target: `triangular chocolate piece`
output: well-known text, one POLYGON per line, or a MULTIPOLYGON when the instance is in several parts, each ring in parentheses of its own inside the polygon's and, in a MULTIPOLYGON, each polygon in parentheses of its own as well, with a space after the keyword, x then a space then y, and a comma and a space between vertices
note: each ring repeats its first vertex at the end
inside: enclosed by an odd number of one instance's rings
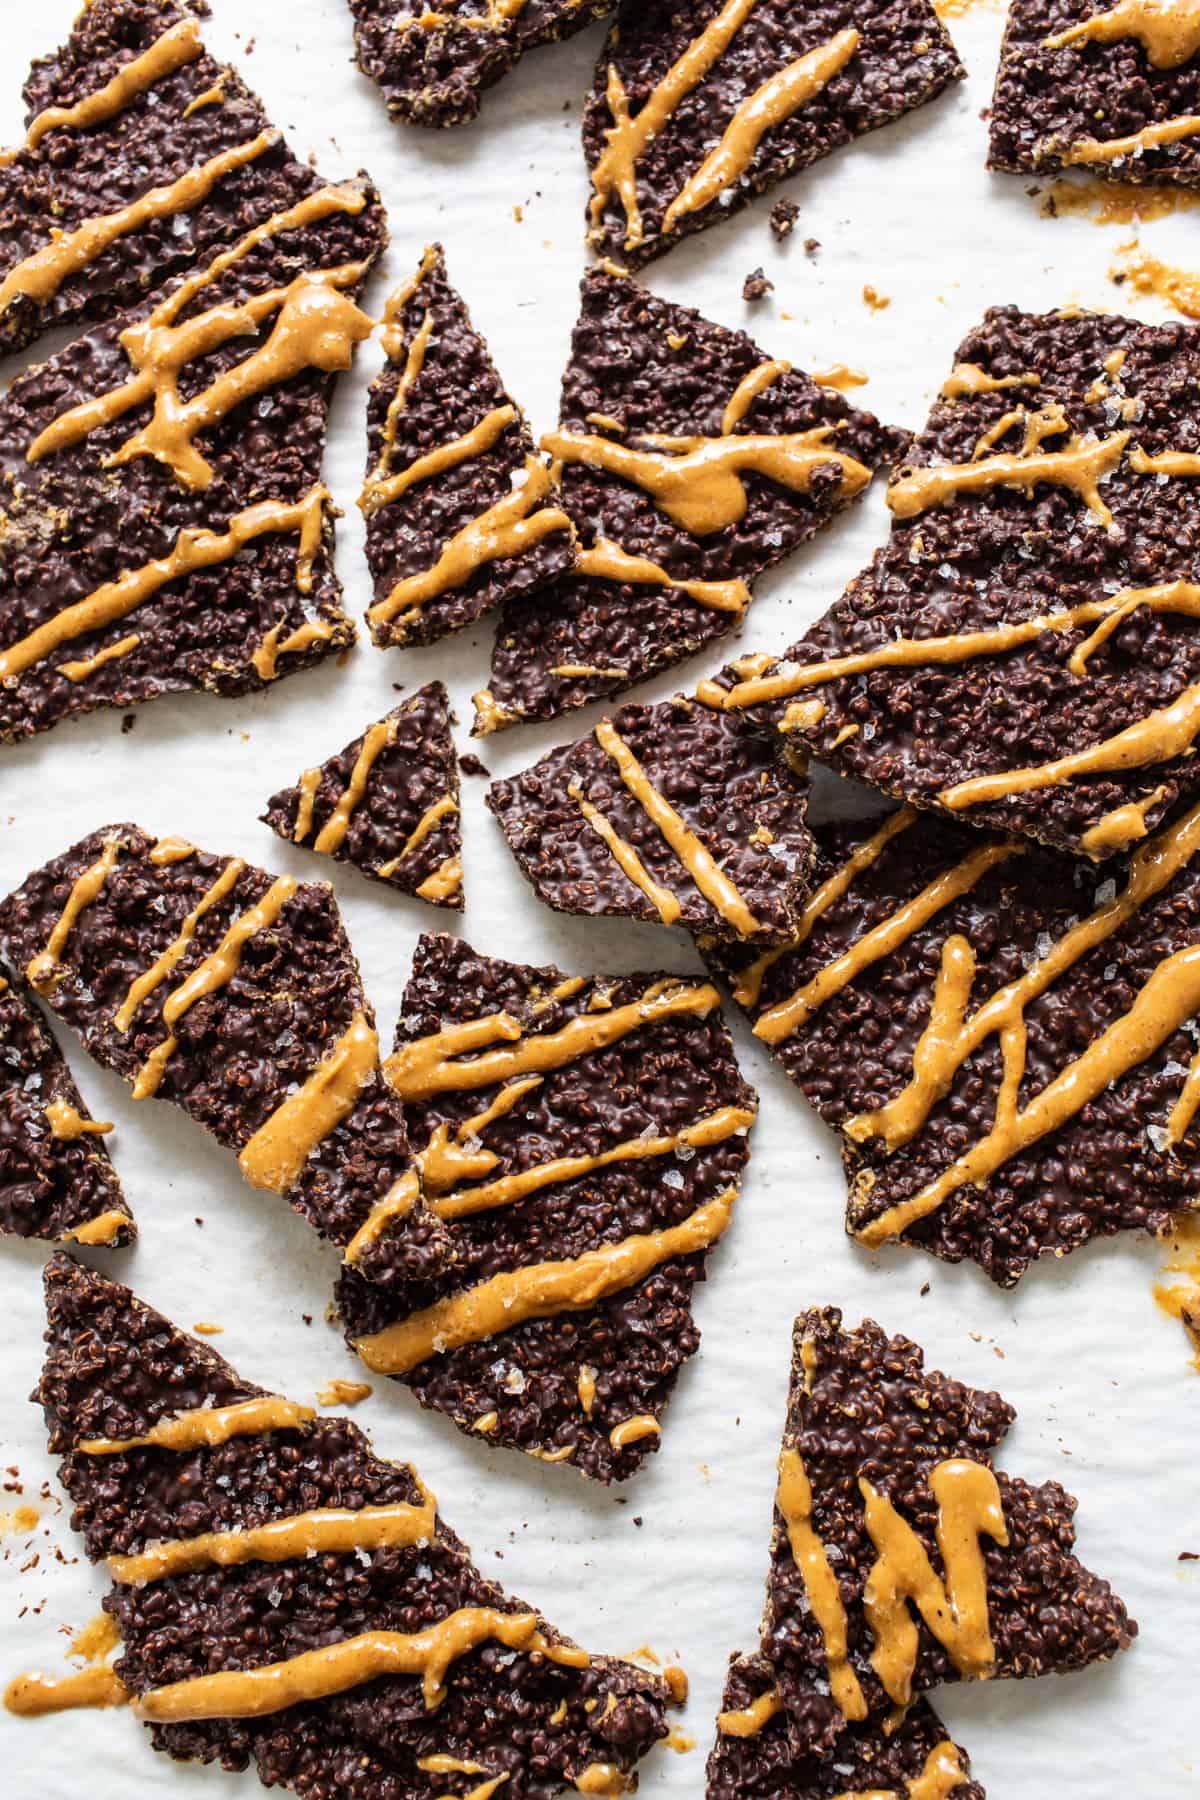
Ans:
POLYGON ((903 439, 837 393, 762 351, 749 338, 651 294, 621 275, 593 271, 586 277, 561 398, 560 428, 543 439, 543 448, 565 464, 559 499, 577 528, 582 553, 578 571, 532 597, 511 602, 501 614, 489 688, 476 697, 478 735, 529 719, 546 719, 623 690, 726 636, 743 621, 755 578, 809 539, 869 483, 873 469, 897 456, 903 439))
POLYGON ((479 1572, 411 1465, 383 1461, 354 1423, 273 1397, 121 1288, 58 1256, 47 1266, 48 1351, 37 1394, 90 1557, 107 1558, 113 1585, 103 1605, 121 1630, 121 1653, 114 1667, 158 1748, 181 1760, 219 1760, 229 1769, 255 1768, 264 1785, 342 1800, 442 1791, 446 1775, 471 1775, 478 1796, 510 1786, 515 1794, 616 1793, 666 1728, 667 1681, 612 1658, 590 1656, 479 1572))
POLYGON ((37 1010, 0 975, 0 1232, 22 1237, 124 1247, 136 1238, 136 1228, 103 1140, 111 1125, 93 1120, 83 1103, 63 1056, 37 1010))
POLYGON ((531 769, 492 784, 487 800, 535 893, 555 910, 592 916, 608 914, 684 925, 692 933, 759 942, 785 939, 796 931, 815 845, 805 823, 808 781, 794 774, 767 736, 692 701, 678 699, 655 706, 632 705, 600 723, 589 737, 551 752, 531 769))
POLYGON ((0 938, 13 964, 98 1061, 132 1083, 134 1097, 171 1100, 231 1150, 250 1185, 282 1195, 372 1281, 429 1275, 446 1256, 446 1230, 421 1202, 399 1103, 380 1073, 374 1018, 330 887, 272 875, 240 860, 211 855, 177 839, 155 840, 132 824, 100 829, 34 874, 0 906, 0 938))
POLYGON ((282 838, 354 865, 364 874, 431 903, 461 911, 463 906, 458 770, 450 727, 448 695, 441 681, 427 685, 331 758, 305 772, 298 784, 274 795, 261 818, 282 838))
POLYGON ((370 389, 368 413, 368 478, 359 503, 366 516, 366 551, 376 599, 366 615, 373 639, 379 646, 424 644, 472 623, 507 599, 526 596, 575 566, 574 530, 558 503, 550 466, 535 451, 524 415, 507 391, 461 297, 448 281, 441 245, 428 247, 415 276, 400 287, 386 305, 384 338, 389 363, 370 389))
POLYGON ((689 1304, 709 1250, 730 1223, 757 1103, 739 1073, 715 988, 705 982, 666 976, 575 977, 487 958, 449 937, 426 936, 419 943, 387 1076, 403 1101, 428 1204, 450 1234, 453 1261, 444 1274, 383 1292, 351 1269, 342 1276, 338 1295, 348 1338, 371 1370, 403 1380, 425 1406, 447 1413, 464 1432, 578 1469, 603 1482, 629 1477, 660 1441, 662 1415, 681 1366, 700 1342, 689 1304))

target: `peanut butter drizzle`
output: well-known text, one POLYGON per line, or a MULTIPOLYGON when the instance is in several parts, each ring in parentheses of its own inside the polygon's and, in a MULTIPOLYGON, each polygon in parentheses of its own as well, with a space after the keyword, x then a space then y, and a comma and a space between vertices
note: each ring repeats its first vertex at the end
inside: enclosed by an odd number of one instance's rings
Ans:
POLYGON ((773 1718, 783 1711, 783 1702, 775 1688, 768 1688, 745 1708, 720 1712, 717 1719, 717 1728, 720 1735, 741 1738, 757 1736, 773 1718))
POLYGON ((446 899, 462 886, 463 870, 460 857, 455 854, 447 858, 436 871, 419 884, 415 891, 418 897, 434 902, 446 899))
POLYGON ((51 106, 37 115, 30 125, 24 142, 20 147, 0 153, 0 166, 10 165, 24 152, 34 152, 50 132, 66 128, 83 130, 119 115, 133 99, 144 93, 159 81, 204 54, 197 21, 187 18, 174 25, 143 52, 126 63, 105 85, 71 106, 51 106))
POLYGON ((385 598, 372 604, 367 617, 376 623, 387 623, 401 615, 400 627, 414 619, 424 605, 454 587, 460 586, 487 563, 521 555, 555 531, 574 531, 569 518, 560 508, 540 505, 555 485, 550 469, 535 456, 526 458, 524 485, 507 494, 447 540, 432 568, 400 580, 385 598))
POLYGON ((802 1578, 809 1605, 820 1629, 824 1645, 831 1695, 846 1720, 861 1720, 867 1716, 867 1703, 849 1660, 846 1612, 836 1575, 812 1521, 812 1489, 799 1451, 785 1448, 779 1459, 779 1476, 775 1504, 782 1519, 795 1565, 802 1578))
POLYGON ((388 1224, 407 1218, 420 1198, 420 1180, 416 1170, 410 1170, 400 1177, 373 1206, 364 1223, 353 1236, 343 1252, 343 1260, 350 1265, 356 1264, 364 1253, 382 1234, 388 1224))
POLYGON ((352 1508, 326 1507, 275 1520, 258 1527, 208 1532, 190 1538, 156 1541, 140 1553, 110 1556, 107 1563, 114 1582, 124 1585, 141 1585, 213 1567, 229 1568, 253 1562, 273 1564, 315 1555, 346 1555, 385 1547, 423 1545, 433 1542, 436 1529, 436 1499, 419 1481, 420 1505, 398 1503, 352 1508))
POLYGON ((283 620, 271 628, 251 657, 251 662, 260 679, 267 683, 276 678, 279 656, 298 652, 317 642, 328 642, 334 635, 334 626, 325 619, 306 620, 281 641, 283 620))
POLYGON ((575 1788, 578 1793, 600 1800, 618 1800, 629 1791, 630 1785, 627 1777, 617 1765, 605 1762, 589 1764, 575 1777, 575 1788))
MULTIPOLYGON (((402 316, 407 306, 438 262, 437 245, 425 246, 420 263, 414 275, 406 280, 394 291, 385 304, 382 325, 381 340, 387 359, 395 364, 405 352, 405 336, 402 324, 402 316)), ((410 346, 405 370, 406 382, 403 377, 401 386, 407 388, 419 373, 429 335, 432 330, 432 316, 427 312, 417 335, 424 333, 425 338, 416 367, 412 366, 412 351, 410 346)))
POLYGON ((593 831, 599 836, 624 874, 646 897, 655 908, 662 923, 668 926, 675 924, 681 915, 682 907, 677 897, 651 875, 634 846, 619 835, 607 817, 587 799, 576 782, 568 783, 567 793, 593 831))
POLYGON ((180 986, 171 992, 164 1003, 161 1016, 169 1034, 151 1054, 138 1073, 133 1086, 133 1099, 152 1097, 157 1091, 167 1066, 177 1046, 173 1028, 194 1004, 225 987, 238 974, 245 945, 260 932, 273 926, 299 885, 293 877, 285 876, 277 879, 259 901, 231 923, 218 947, 196 967, 180 986))
POLYGON ((649 1415, 637 1415, 622 1421, 609 1432, 609 1440, 612 1447, 619 1451, 649 1437, 661 1437, 661 1428, 657 1420, 649 1415))
POLYGON ((1171 1233, 1171 1254, 1163 1269, 1163 1274, 1184 1276, 1183 1282, 1158 1282, 1153 1289, 1155 1301, 1164 1312, 1182 1323, 1197 1354, 1190 1365, 1200 1371, 1200 1215, 1193 1213, 1179 1213, 1174 1218, 1171 1233))
POLYGON ((961 362, 955 364, 951 374, 940 388, 940 397, 949 400, 1010 389, 1020 386, 1040 386, 1040 376, 1035 373, 1023 373, 1001 377, 993 376, 977 364, 961 362))
POLYGON ((639 1281, 667 1259, 703 1252, 719 1239, 730 1222, 736 1190, 730 1190, 706 1203, 680 1224, 601 1246, 574 1259, 530 1265, 502 1272, 488 1280, 448 1296, 374 1334, 356 1341, 354 1346, 369 1369, 377 1373, 406 1374, 433 1356, 487 1339, 527 1321, 586 1310, 639 1281))
POLYGON ((738 106, 719 140, 665 211, 662 230, 672 232, 680 218, 710 204, 741 177, 750 164, 765 133, 784 122, 825 88, 856 53, 860 37, 854 28, 844 30, 780 70, 738 106))
POLYGON ((914 822, 917 816, 915 808, 906 806, 891 814, 871 837, 863 841, 843 864, 814 890, 802 908, 795 937, 787 943, 767 950, 735 977, 732 992, 739 1006, 749 1009, 758 1005, 765 976, 780 959, 802 946, 808 939, 817 921, 848 892, 860 873, 872 866, 889 842, 914 822))
POLYGON ((862 387, 869 383, 869 376, 860 369, 837 362, 824 369, 812 372, 811 379, 816 385, 840 391, 862 387))
POLYGON ((222 75, 218 82, 194 96, 183 110, 182 117, 186 120, 207 106, 224 104, 226 75, 222 75))
POLYGON ((121 846, 117 837, 106 841, 101 857, 82 873, 74 883, 63 910, 53 928, 44 950, 31 959, 25 971, 27 980, 34 989, 45 996, 65 974, 60 964, 61 956, 80 917, 99 897, 119 861, 121 846))
POLYGON ((114 1028, 123 1034, 128 1032, 141 1005, 172 973, 185 954, 203 917, 229 895, 245 870, 245 863, 239 859, 232 859, 184 920, 177 937, 145 972, 131 983, 125 999, 113 1019, 114 1028))
POLYGON ((422 1772, 439 1774, 458 1773, 469 1775, 486 1774, 485 1766, 474 1761, 461 1759, 448 1754, 435 1753, 417 1759, 417 1768, 422 1772))
POLYGON ((139 634, 131 634, 102 649, 91 657, 83 660, 65 662, 59 665, 57 673, 74 683, 81 682, 111 662, 122 658, 138 646, 141 640, 139 634))
POLYGON ((870 471, 852 457, 835 451, 827 442, 835 427, 823 425, 801 433, 777 435, 737 434, 713 438, 695 437, 669 440, 678 452, 638 449, 604 438, 558 431, 544 435, 541 447, 558 460, 604 470, 643 489, 678 526, 700 538, 742 521, 749 501, 741 474, 746 471, 760 474, 797 493, 808 492, 815 470, 832 463, 841 467, 844 496, 850 499, 870 482, 870 471))
POLYGON ((443 819, 459 812, 459 803, 453 794, 448 793, 432 804, 422 816, 388 869, 389 875, 422 845, 443 819))
MULTIPOLYGON (((611 667, 607 668, 596 665, 578 664, 565 664, 551 667, 549 673, 557 678, 568 679, 624 679, 628 673, 627 669, 611 667)), ((488 726, 489 730, 496 727, 488 726)), ((485 696, 475 696, 479 699, 485 696)))
POLYGON ((235 515, 221 534, 200 528, 184 528, 168 555, 126 572, 83 599, 66 606, 44 624, 0 652, 0 682, 16 676, 45 659, 72 638, 98 631, 128 615, 172 582, 228 561, 262 535, 298 533, 300 538, 296 569, 297 588, 305 593, 311 590, 312 561, 321 543, 322 510, 329 493, 324 487, 316 487, 301 501, 289 504, 274 499, 260 502, 235 515))
POLYGON ((347 1380, 343 1378, 334 1378, 321 1389, 317 1395, 318 1403, 323 1406, 343 1405, 353 1407, 371 1396, 374 1391, 370 1384, 347 1380))
POLYGON ((158 840, 149 853, 148 859, 154 867, 171 866, 181 861, 187 860, 196 854, 196 848, 189 841, 177 836, 168 836, 158 840))
POLYGON ((145 1446, 181 1452, 218 1446, 234 1438, 306 1426, 315 1418, 314 1409, 277 1396, 262 1396, 217 1408, 201 1407, 161 1419, 146 1434, 124 1439, 97 1438, 80 1440, 75 1449, 82 1453, 95 1456, 122 1454, 145 1446))
POLYGON ((426 1147, 418 1156, 422 1187, 427 1195, 435 1196, 449 1192, 459 1180, 485 1176, 497 1166, 500 1158, 479 1141, 480 1134, 490 1123, 508 1114, 524 1095, 541 1085, 543 1076, 533 1075, 509 1083, 501 1088, 487 1107, 455 1128, 447 1121, 436 1126, 426 1147))
POLYGON ((890 1502, 863 1477, 858 1484, 864 1499, 866 1529, 879 1555, 864 1585, 863 1606, 874 1640, 871 1664, 894 1704, 906 1707, 911 1699, 911 1682, 919 1645, 918 1629, 908 1608, 911 1601, 963 1677, 986 1679, 994 1669, 995 1655, 989 1628, 986 1571, 979 1539, 984 1534, 1003 1547, 1009 1542, 998 1484, 992 1471, 981 1463, 955 1457, 935 1465, 928 1481, 938 1508, 936 1539, 946 1580, 939 1579, 919 1538, 890 1502))
POLYGON ((323 777, 323 770, 319 765, 304 771, 298 784, 298 795, 297 814, 292 836, 294 842, 302 843, 309 834, 312 828, 315 799, 323 777))
MULTIPOLYGON (((751 596, 747 584, 740 579, 704 580, 674 576, 650 559, 629 554, 613 541, 600 537, 593 545, 580 551, 576 572, 581 575, 624 583, 659 586, 675 589, 713 610, 742 614, 748 607, 751 596)), ((573 674, 623 676, 625 670, 579 669, 568 666, 553 672, 563 675, 573 674)))
POLYGON ((577 1378, 577 1392, 581 1408, 585 1416, 590 1419, 593 1413, 596 1394, 596 1370, 590 1365, 585 1364, 580 1366, 577 1378))
POLYGON ((1062 451, 1005 453, 964 464, 931 465, 915 469, 891 483, 885 497, 894 517, 905 521, 963 492, 976 493, 994 486, 1015 487, 1030 496, 1038 482, 1067 487, 1083 501, 1094 518, 1106 528, 1112 523, 1112 513, 1099 494, 1099 482, 1116 468, 1132 433, 1126 430, 1093 442, 1073 437, 1062 451))
POLYGON ((1111 140, 1082 139, 1061 152, 1061 160, 1065 167, 1110 162, 1135 155, 1140 151, 1168 146, 1200 132, 1200 115, 1186 115, 1178 118, 1149 125, 1134 134, 1111 140))
POLYGON ((61 233, 15 266, 0 282, 0 315, 19 294, 41 305, 53 298, 67 278, 84 270, 117 241, 156 220, 176 215, 200 204, 223 177, 257 158, 279 141, 278 132, 268 129, 246 144, 228 149, 166 186, 153 188, 118 211, 92 218, 70 233, 61 233))
POLYGON ((845 1792, 834 1800, 944 1800, 968 1780, 956 1746, 947 1740, 935 1746, 927 1756, 921 1774, 905 1781, 903 1797, 895 1789, 845 1792))
POLYGON ((244 1146, 237 1161, 244 1176, 253 1187, 285 1195, 296 1182, 310 1156, 353 1111, 361 1093, 378 1066, 378 1035, 363 1011, 358 1011, 344 1034, 299 1089, 284 1100, 244 1146))
POLYGON ((880 924, 872 928, 788 998, 765 1011, 754 1026, 754 1034, 774 1046, 799 1029, 830 999, 845 989, 869 967, 889 955, 949 905, 971 891, 992 868, 1023 852, 1019 843, 985 843, 936 878, 880 924))
MULTIPOLYGON (((1192 452, 1168 451, 1151 454, 1146 452, 1139 446, 1135 446, 1129 457, 1130 467, 1139 473, 1165 474, 1170 477, 1191 477, 1200 476, 1200 453, 1192 452)), ((1179 582, 1178 587, 1186 585, 1179 582)))
POLYGON ((283 1661, 244 1670, 228 1670, 179 1682, 144 1695, 134 1707, 144 1721, 163 1723, 205 1719, 263 1717, 296 1705, 326 1698, 385 1676, 420 1676, 426 1710, 433 1710, 443 1698, 450 1664, 488 1640, 518 1651, 551 1651, 538 1629, 536 1614, 506 1614, 493 1608, 469 1607, 457 1610, 426 1630, 412 1634, 374 1630, 283 1661))
MULTIPOLYGON (((1135 243, 1120 247, 1120 260, 1109 268, 1110 280, 1119 281, 1138 293, 1155 295, 1181 315, 1190 319, 1200 319, 1200 277, 1194 272, 1175 267, 1144 251, 1135 243)), ((1185 472, 1196 473, 1196 468, 1185 472)))
MULTIPOLYGON (((365 735, 348 783, 313 844, 314 851, 331 855, 342 845, 349 829, 351 819, 365 793, 371 770, 381 754, 394 743, 399 721, 393 717, 373 725, 365 735)), ((293 840, 302 843, 312 825, 312 803, 321 778, 321 769, 306 771, 302 785, 302 799, 309 801, 299 814, 293 840)))
POLYGON ((773 359, 756 366, 739 382, 726 406, 722 418, 720 432, 722 437, 731 435, 746 416, 759 396, 791 371, 791 363, 781 359, 773 359))
POLYGON ((73 1104, 59 1097, 47 1102, 44 1111, 53 1136, 60 1141, 74 1141, 86 1135, 106 1135, 114 1129, 113 1122, 86 1119, 73 1104))
POLYGON ((682 1146, 709 1147, 726 1141, 739 1132, 747 1132, 754 1123, 756 1114, 747 1108, 725 1107, 674 1133, 626 1140, 598 1153, 555 1158, 476 1187, 456 1191, 431 1201, 432 1210, 444 1219, 453 1220, 514 1203, 549 1186, 561 1184, 618 1163, 650 1160, 674 1154, 682 1146))
POLYGON ((113 1243, 121 1230, 131 1224, 131 1217, 125 1212, 112 1208, 63 1233, 63 1241, 96 1246, 106 1246, 113 1243))
POLYGON ((368 518, 384 507, 393 503, 412 487, 490 450, 519 418, 516 406, 505 404, 490 411, 466 433, 426 453, 398 472, 385 476, 376 475, 369 478, 359 499, 360 507, 368 518))
POLYGON ((1177 68, 1200 53, 1200 0, 1118 0, 1118 4, 1105 11, 1096 13, 1068 29, 1043 40, 1042 48, 1055 49, 1088 40, 1110 44, 1129 37, 1140 41, 1152 66, 1163 70, 1177 68))
MULTIPOLYGON (((374 474, 375 482, 384 478, 390 468, 401 416, 407 406, 412 387, 422 371, 435 323, 432 311, 427 311, 408 348, 405 363, 395 392, 389 404, 382 431, 380 455, 374 474)), ((404 342, 403 333, 392 320, 390 300, 385 312, 382 336, 390 360, 397 361, 404 342)), ((418 284, 415 280, 404 290, 407 299, 418 284)), ((362 507, 371 483, 370 479, 359 503, 362 507)), ((427 272, 424 262, 417 281, 427 272)))
POLYGON ((37 1675, 18 1676, 10 1682, 4 1693, 4 1708, 14 1715, 29 1718, 80 1708, 105 1708, 129 1704, 131 1695, 109 1666, 102 1665, 88 1667, 57 1680, 49 1680, 37 1675))
POLYGON ((719 1005, 719 995, 712 983, 689 984, 681 980, 656 984, 638 1000, 602 1013, 575 1016, 555 1032, 525 1037, 521 1024, 512 1015, 502 1012, 451 1024, 433 1035, 402 1044, 382 1066, 393 1090, 405 1101, 428 1099, 440 1093, 473 1090, 532 1073, 543 1074, 566 1065, 584 1055, 601 1050, 660 1018, 689 1014, 703 1018, 719 1005), (512 1048, 488 1048, 505 1039, 512 1048))
POLYGON ((1083 833, 1079 841, 1081 849, 1089 856, 1097 860, 1124 850, 1147 835, 1147 814, 1161 802, 1166 792, 1165 786, 1159 786, 1142 800, 1125 804, 1110 811, 1083 833))

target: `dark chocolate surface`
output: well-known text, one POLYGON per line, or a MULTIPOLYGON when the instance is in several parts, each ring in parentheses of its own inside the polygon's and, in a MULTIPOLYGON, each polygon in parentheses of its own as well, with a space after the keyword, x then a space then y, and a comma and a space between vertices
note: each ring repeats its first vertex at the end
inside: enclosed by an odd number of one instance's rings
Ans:
MULTIPOLYGON (((415 1470, 376 1458, 361 1430, 342 1416, 188 1452, 143 1448, 107 1457, 74 1448, 88 1436, 141 1436, 154 1422, 195 1406, 221 1406, 263 1394, 207 1347, 177 1330, 122 1287, 105 1281, 60 1255, 47 1266, 48 1352, 36 1395, 90 1556, 135 1552, 154 1540, 254 1527, 316 1508, 420 1503, 415 1470)), ((263 1783, 333 1800, 416 1800, 434 1791, 418 1760, 436 1754, 479 1763, 519 1800, 552 1800, 593 1763, 609 1763, 627 1773, 665 1731, 666 1683, 623 1662, 595 1656, 582 1671, 553 1663, 537 1652, 510 1653, 493 1640, 451 1664, 443 1704, 427 1712, 416 1677, 385 1677, 334 1697, 256 1718, 150 1727, 154 1747, 182 1760, 215 1761, 234 1771, 253 1765, 263 1783)), ((483 1606, 514 1614, 532 1610, 480 1575, 461 1540, 439 1518, 433 1543, 202 1570, 137 1586, 115 1584, 103 1604, 122 1630, 117 1672, 134 1694, 224 1669, 253 1668, 373 1630, 419 1632, 462 1607, 483 1606)), ((550 1644, 570 1642, 539 1620, 550 1644)))
POLYGON ((758 927, 752 931, 716 908, 624 782, 615 763, 594 734, 552 752, 520 775, 493 783, 487 799, 525 875, 542 901, 563 912, 660 920, 660 910, 620 866, 605 842, 585 820, 573 790, 599 812, 638 857, 653 881, 676 898, 680 921, 689 931, 768 940, 787 937, 795 928, 814 848, 806 826, 807 782, 794 775, 767 738, 735 719, 682 699, 653 706, 635 705, 621 709, 610 722, 660 796, 667 801, 732 884, 758 927))
MULTIPOLYGON (((461 852, 461 822, 458 810, 459 780, 451 732, 447 691, 441 682, 429 683, 385 717, 395 723, 394 735, 370 767, 363 795, 351 813, 346 836, 331 855, 405 894, 415 894, 461 852), (448 796, 454 801, 454 810, 441 817, 411 850, 405 849, 431 808, 448 796), (399 864, 391 874, 382 872, 398 858, 399 864)), ((321 832, 348 790, 364 742, 365 732, 320 766, 320 781, 314 791, 311 824, 302 841, 306 847, 315 848, 321 832)), ((282 839, 295 843, 302 788, 293 786, 273 795, 261 817, 282 839)), ((464 903, 461 881, 443 896, 420 895, 435 904, 461 911, 464 903)))

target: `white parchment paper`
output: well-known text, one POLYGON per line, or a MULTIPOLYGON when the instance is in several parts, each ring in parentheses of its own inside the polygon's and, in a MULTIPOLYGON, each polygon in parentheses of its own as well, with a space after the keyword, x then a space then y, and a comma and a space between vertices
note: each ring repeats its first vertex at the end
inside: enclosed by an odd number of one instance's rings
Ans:
MULTIPOLYGON (((727 1653, 755 1645, 792 1317, 805 1304, 828 1301, 918 1338, 935 1366, 1005 1394, 1021 1412, 1002 1463, 1030 1479, 1060 1479, 1079 1496, 1079 1550, 1127 1599, 1143 1635, 1120 1663, 1073 1678, 946 1690, 939 1704, 993 1800, 1196 1795, 1200 1566, 1177 1558, 1200 1547, 1197 1477, 1200 1389, 1181 1331, 1151 1301, 1162 1249, 1127 1238, 1034 1270, 1014 1294, 1001 1294, 970 1264, 951 1270, 912 1250, 870 1255, 844 1238, 838 1148, 739 1022, 737 1048, 763 1102, 745 1194, 696 1300, 704 1347, 682 1376, 658 1454, 625 1492, 592 1489, 573 1473, 470 1442, 386 1382, 357 1413, 383 1455, 414 1459, 483 1566, 593 1649, 682 1661, 692 1677, 688 1753, 656 1750, 642 1776, 648 1800, 699 1794, 727 1653)), ((963 333, 989 304, 1126 306, 1106 271, 1128 228, 1042 219, 1024 181, 985 173, 985 123, 1001 28, 1000 15, 982 9, 952 23, 971 81, 908 120, 824 161, 785 189, 802 207, 794 238, 778 247, 763 203, 651 266, 649 286, 754 334, 767 351, 811 368, 842 360, 870 372, 861 401, 896 423, 918 426, 963 333), (741 302, 742 279, 762 263, 776 292, 757 308, 741 302), (885 311, 863 304, 865 282, 891 299, 885 311)), ((483 803, 484 782, 464 777, 467 911, 463 925, 277 840, 256 818, 267 796, 343 744, 427 678, 447 680, 465 733, 491 645, 487 626, 421 652, 355 654, 244 702, 194 697, 144 708, 127 736, 116 713, 97 716, 0 755, 0 890, 95 826, 122 817, 309 878, 332 878, 388 1041, 419 931, 460 928, 483 951, 577 970, 694 969, 687 939, 649 926, 561 920, 531 900, 483 803)), ((369 298, 375 304, 436 236, 507 381, 541 430, 552 424, 584 256, 579 111, 601 38, 597 30, 533 57, 486 99, 481 122, 449 135, 393 127, 374 89, 352 66, 350 16, 342 0, 214 0, 209 44, 238 62, 294 145, 333 177, 369 168, 389 207, 393 246, 369 298)), ((169 1106, 137 1106, 68 1039, 64 1047, 93 1112, 118 1122, 110 1142, 143 1234, 135 1253, 87 1256, 180 1324, 222 1323, 215 1345, 248 1377, 302 1400, 356 1364, 324 1317, 337 1259, 284 1204, 248 1190, 230 1158, 169 1106)), ((43 1248, 0 1241, 0 1460, 25 1493, 0 1494, 0 1510, 32 1499, 42 1515, 33 1536, 0 1536, 0 1673, 62 1669, 66 1636, 95 1614, 104 1585, 68 1529, 30 1392, 40 1368, 43 1248)), ((0 1795, 10 1800, 142 1800, 157 1794, 228 1800, 258 1792, 256 1779, 168 1763, 128 1715, 78 1713, 31 1723, 0 1714, 0 1795)), ((761 585, 741 647, 780 649, 835 598, 887 529, 879 492, 761 585)), ((370 343, 337 394, 326 476, 342 508, 338 565, 356 618, 370 599, 356 507, 364 455, 364 393, 382 353, 370 343)), ((1 0, 0 139, 15 143, 22 124, 17 88, 27 63, 67 35, 74 0, 1 0)), ((565 724, 510 733, 481 746, 492 774, 511 773, 596 720, 598 708, 565 724)), ((1185 263, 1196 232, 1186 214, 1144 229, 1144 247, 1185 263)), ((719 655, 641 690, 664 696, 719 662, 719 655)))

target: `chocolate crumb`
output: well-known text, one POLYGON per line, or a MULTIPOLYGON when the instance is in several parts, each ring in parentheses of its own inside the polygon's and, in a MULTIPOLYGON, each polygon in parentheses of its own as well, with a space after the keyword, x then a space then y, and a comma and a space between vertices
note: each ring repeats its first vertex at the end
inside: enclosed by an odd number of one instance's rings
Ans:
POLYGON ((801 208, 794 202, 787 199, 780 199, 772 208, 769 217, 770 228, 776 239, 782 242, 792 235, 801 208))
POLYGON ((774 283, 767 278, 761 266, 745 277, 742 289, 742 297, 745 302, 752 303, 759 301, 774 291, 774 283))

